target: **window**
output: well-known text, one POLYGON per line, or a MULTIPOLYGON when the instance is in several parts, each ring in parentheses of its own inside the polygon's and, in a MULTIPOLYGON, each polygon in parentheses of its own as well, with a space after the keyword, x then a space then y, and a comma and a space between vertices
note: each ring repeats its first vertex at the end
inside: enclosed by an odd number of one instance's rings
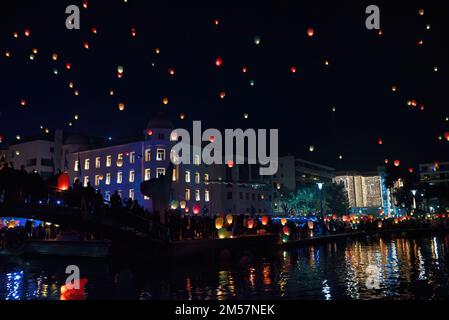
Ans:
POLYGON ((84 178, 84 187, 87 187, 89 183, 89 178, 90 177, 86 176, 84 178))
POLYGON ((97 156, 96 161, 95 167, 98 169, 101 167, 101 159, 102 158, 98 157, 97 156))
POLYGON ((172 180, 173 182, 177 182, 177 174, 178 170, 177 169, 173 169, 173 173, 172 180))
POLYGON ((191 199, 191 193, 190 189, 186 189, 185 198, 186 201, 190 201, 191 199))
POLYGON ((123 182, 123 174, 122 172, 118 172, 117 177, 117 182, 118 184, 122 184, 123 182))
POLYGON ((118 194, 120 197, 121 199, 123 194, 122 191, 123 190, 118 190, 118 194))
POLYGON ((117 161, 117 167, 121 168, 122 166, 123 168, 124 162, 124 155, 122 154, 118 154, 117 161))
POLYGON ((166 172, 166 169, 164 168, 157 168, 156 173, 156 178, 158 178, 164 176, 165 176, 166 172))
POLYGON ((191 175, 190 171, 186 171, 185 174, 185 181, 186 183, 190 183, 191 181, 191 175))
POLYGON ((207 189, 205 192, 205 200, 206 202, 210 202, 210 193, 207 189))
POLYGON ((130 183, 134 183, 135 181, 135 171, 133 170, 131 170, 129 174, 129 181, 130 183))
POLYGON ((201 178, 200 173, 196 173, 195 176, 195 182, 196 184, 200 184, 201 182, 201 178))
POLYGON ((201 195, 200 190, 196 190, 195 193, 195 199, 197 202, 201 201, 201 195))
POLYGON ((75 161, 74 170, 75 172, 79 172, 80 162, 79 161, 75 161))
POLYGON ((131 152, 129 156, 130 162, 130 164, 134 164, 136 160, 136 154, 135 152, 131 152))
POLYGON ((90 168, 90 159, 86 159, 85 162, 84 168, 85 170, 89 170, 90 168))
POLYGON ((106 191, 105 194, 105 200, 109 202, 111 197, 110 191, 106 191))
POLYGON ((106 167, 108 167, 108 168, 112 166, 112 156, 108 155, 110 156, 107 156, 106 161, 106 167))
POLYGON ((109 173, 106 174, 106 179, 105 183, 106 185, 110 185, 111 183, 111 174, 109 173))
POLYGON ((210 180, 210 178, 209 174, 205 174, 204 176, 204 180, 207 184, 210 180))
POLYGON ((146 151, 145 149, 145 160, 146 162, 150 162, 151 160, 151 149, 147 149, 146 151))
POLYGON ((130 189, 129 192, 129 198, 133 200, 134 202, 135 198, 135 191, 134 189, 130 189))
POLYGON ((157 149, 157 155, 156 160, 159 161, 165 161, 166 157, 166 153, 165 149, 157 149))
POLYGON ((201 164, 201 160, 199 155, 195 155, 194 160, 194 164, 198 166, 201 164))
POLYGON ((145 181, 147 181, 151 180, 151 169, 146 169, 145 172, 145 181))
POLYGON ((95 178, 95 186, 98 187, 100 185, 101 177, 100 175, 96 175, 95 178))

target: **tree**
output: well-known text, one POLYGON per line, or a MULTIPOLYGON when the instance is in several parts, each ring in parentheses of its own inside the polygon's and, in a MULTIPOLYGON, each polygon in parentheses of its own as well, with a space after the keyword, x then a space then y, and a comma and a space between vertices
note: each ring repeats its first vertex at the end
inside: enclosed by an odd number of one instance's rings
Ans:
POLYGON ((338 216, 342 216, 346 214, 349 207, 349 203, 348 196, 344 184, 340 184, 333 183, 325 186, 323 190, 323 199, 329 211, 334 214, 335 212, 338 216))
POLYGON ((295 192, 284 194, 281 197, 280 203, 282 210, 289 214, 296 215, 308 215, 310 212, 319 210, 320 204, 319 194, 313 188, 309 187, 304 187, 299 189, 295 192))

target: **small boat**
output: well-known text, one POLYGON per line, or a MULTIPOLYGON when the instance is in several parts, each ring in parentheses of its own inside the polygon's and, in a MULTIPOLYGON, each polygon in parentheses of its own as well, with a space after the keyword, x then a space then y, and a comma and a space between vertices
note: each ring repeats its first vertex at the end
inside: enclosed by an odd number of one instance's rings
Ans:
POLYGON ((25 243, 20 250, 20 255, 31 256, 41 256, 64 257, 102 258, 107 258, 110 253, 111 241, 101 241, 61 240, 48 240, 42 241, 30 240, 25 243))

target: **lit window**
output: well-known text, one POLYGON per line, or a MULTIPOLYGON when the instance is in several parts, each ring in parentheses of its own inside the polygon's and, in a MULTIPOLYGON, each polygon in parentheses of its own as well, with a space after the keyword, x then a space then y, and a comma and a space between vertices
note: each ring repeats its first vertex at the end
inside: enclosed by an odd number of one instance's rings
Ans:
POLYGON ((201 182, 201 178, 200 173, 196 173, 195 176, 195 182, 196 184, 200 184, 201 182))
POLYGON ((84 187, 87 187, 89 183, 89 178, 90 177, 86 176, 84 178, 84 187))
POLYGON ((135 152, 131 152, 129 156, 130 160, 130 164, 134 164, 136 160, 136 154, 135 152))
POLYGON ((199 155, 195 155, 194 160, 194 164, 198 166, 201 164, 201 160, 199 155))
POLYGON ((206 202, 210 202, 210 193, 207 189, 205 192, 205 200, 206 202))
POLYGON ((117 167, 121 168, 122 166, 123 168, 124 160, 124 155, 122 154, 118 154, 117 161, 117 167))
POLYGON ((190 171, 186 171, 185 174, 185 181, 186 183, 190 183, 191 181, 191 175, 190 171))
POLYGON ((117 182, 118 184, 122 184, 123 182, 123 174, 122 172, 118 172, 117 177, 117 182))
POLYGON ((156 174, 156 178, 158 178, 164 176, 165 176, 166 172, 166 169, 164 168, 157 168, 156 174))
POLYGON ((75 161, 74 171, 76 172, 80 172, 79 171, 80 162, 79 161, 75 161))
POLYGON ((195 193, 195 199, 197 202, 201 201, 201 195, 200 190, 196 190, 195 193))
POLYGON ((151 199, 147 196, 144 196, 144 200, 148 201, 151 199))
POLYGON ((204 180, 206 183, 210 181, 210 177, 209 174, 205 174, 204 176, 204 180))
POLYGON ((105 183, 106 185, 110 185, 111 183, 111 174, 109 173, 106 174, 106 179, 105 183))
POLYGON ((129 177, 129 181, 130 183, 134 183, 135 181, 135 172, 133 169, 131 172, 130 170, 129 177))
POLYGON ((147 149, 146 151, 145 149, 145 160, 146 162, 150 162, 151 160, 151 149, 147 149))
POLYGON ((145 172, 145 181, 147 181, 151 180, 151 169, 146 169, 145 172))
POLYGON ((108 155, 110 156, 107 156, 106 161, 106 167, 111 167, 112 165, 112 156, 108 155))
POLYGON ((186 192, 185 197, 186 201, 190 201, 191 199, 191 193, 190 189, 186 189, 186 192))
POLYGON ((134 189, 130 189, 129 192, 129 198, 133 200, 134 202, 135 196, 135 191, 134 189))
POLYGON ((95 166, 98 170, 101 166, 101 158, 99 157, 96 158, 95 166))
POLYGON ((122 191, 122 190, 118 190, 118 194, 121 199, 123 194, 122 191))
POLYGON ((95 178, 95 186, 98 187, 100 185, 101 177, 100 175, 96 175, 95 178))
POLYGON ((157 149, 157 161, 165 161, 166 157, 166 153, 165 149, 157 149))
POLYGON ((173 182, 177 182, 177 171, 178 173, 177 169, 173 169, 173 173, 172 180, 173 182))
POLYGON ((90 159, 86 159, 85 162, 84 168, 85 170, 89 170, 90 168, 90 159))
POLYGON ((111 197, 110 191, 106 191, 105 194, 105 200, 109 202, 111 197))

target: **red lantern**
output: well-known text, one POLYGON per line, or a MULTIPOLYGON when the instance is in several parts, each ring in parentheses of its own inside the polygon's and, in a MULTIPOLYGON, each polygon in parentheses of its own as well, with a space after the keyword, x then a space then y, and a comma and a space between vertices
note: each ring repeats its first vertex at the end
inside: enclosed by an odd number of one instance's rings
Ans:
POLYGON ((290 236, 290 230, 286 225, 283 229, 283 231, 284 235, 289 236, 290 236))
POLYGON ((444 138, 448 141, 449 141, 449 132, 445 132, 444 134, 444 138))
POLYGON ((378 144, 381 145, 383 145, 383 141, 380 137, 378 140, 378 144))
POLYGON ((70 70, 72 68, 72 64, 70 63, 66 63, 66 69, 70 70))
POLYGON ((334 219, 332 220, 336 220, 337 218, 337 214, 334 214, 332 218, 334 219))
POLYGON ((397 167, 399 167, 401 163, 400 160, 395 160, 394 162, 394 166, 397 167))
POLYGON ((61 295, 60 299, 63 300, 68 300, 68 301, 72 300, 77 301, 84 300, 86 299, 85 292, 84 288, 88 281, 87 279, 80 279, 79 282, 79 289, 70 289, 65 285, 61 287, 61 295))
POLYGON ((235 165, 234 161, 230 160, 227 162, 227 166, 232 169, 235 165))
POLYGON ((60 175, 58 179, 58 189, 61 191, 66 191, 69 189, 70 185, 70 179, 68 175, 69 174, 64 173, 60 175))
POLYGON ((413 168, 409 168, 409 173, 414 173, 414 169, 413 168))
POLYGON ((261 219, 262 225, 267 226, 269 221, 269 218, 266 216, 262 217, 262 221, 261 219))
POLYGON ((253 229, 255 224, 255 223, 254 219, 250 218, 247 220, 247 228, 249 229, 253 229))
POLYGON ((136 37, 137 36, 137 32, 136 28, 133 28, 132 27, 131 32, 132 37, 136 37))
POLYGON ((220 68, 221 67, 223 66, 224 62, 222 58, 220 57, 218 57, 215 62, 216 66, 220 68))
POLYGON ((307 31, 307 33, 309 37, 313 37, 315 34, 315 30, 313 28, 309 28, 307 31))
POLYGON ((201 209, 200 205, 196 204, 193 208, 193 213, 196 215, 200 214, 201 210, 201 209))
POLYGON ((297 72, 297 68, 294 66, 291 67, 291 72, 294 74, 298 73, 297 72))

